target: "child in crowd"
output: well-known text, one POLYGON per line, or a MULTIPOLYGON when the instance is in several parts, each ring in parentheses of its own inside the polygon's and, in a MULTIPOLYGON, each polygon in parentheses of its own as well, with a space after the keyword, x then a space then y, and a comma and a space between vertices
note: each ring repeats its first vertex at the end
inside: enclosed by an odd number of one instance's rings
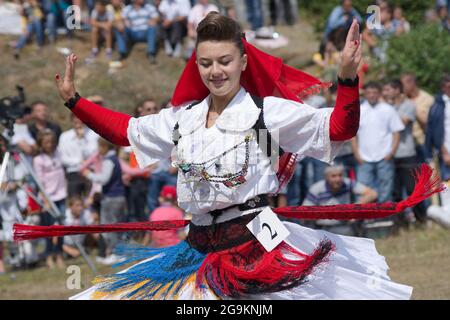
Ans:
MULTIPOLYGON (((75 196, 70 198, 68 203, 69 207, 66 211, 65 225, 79 226, 83 226, 93 224, 93 220, 91 215, 89 211, 85 208, 82 198, 75 196)), ((74 235, 72 236, 67 236, 64 238, 63 251, 71 257, 74 258, 79 257, 81 253, 77 245, 83 245, 86 235, 74 235)))
MULTIPOLYGON (((100 224, 112 224, 126 221, 126 211, 125 188, 122 179, 122 172, 115 146, 106 140, 99 138, 99 153, 102 158, 101 171, 96 173, 86 168, 81 174, 94 183, 98 183, 102 185, 102 198, 100 204, 100 224)), ((101 263, 108 264, 112 264, 119 261, 119 257, 111 253, 119 241, 119 236, 116 232, 102 235, 106 243, 106 256, 101 263)))
MULTIPOLYGON (((45 129, 39 133, 37 143, 40 154, 33 159, 33 164, 36 176, 49 200, 54 203, 59 212, 60 216, 56 217, 50 213, 51 206, 43 196, 45 207, 41 215, 41 225, 48 226, 63 223, 65 210, 65 202, 67 195, 67 184, 64 169, 60 155, 57 149, 57 142, 55 134, 49 129, 45 129)), ((52 269, 54 266, 53 258, 56 257, 57 267, 64 268, 62 253, 63 237, 58 238, 50 238, 46 239, 46 248, 45 250, 48 267, 52 269)))
MULTIPOLYGON (((149 221, 176 220, 180 220, 184 219, 182 211, 177 206, 176 187, 167 185, 162 188, 159 199, 161 205, 152 212, 149 221)), ((148 245, 151 243, 152 246, 158 248, 172 246, 178 244, 184 236, 175 230, 169 230, 167 231, 157 231, 149 232, 144 236, 143 245, 148 245)))

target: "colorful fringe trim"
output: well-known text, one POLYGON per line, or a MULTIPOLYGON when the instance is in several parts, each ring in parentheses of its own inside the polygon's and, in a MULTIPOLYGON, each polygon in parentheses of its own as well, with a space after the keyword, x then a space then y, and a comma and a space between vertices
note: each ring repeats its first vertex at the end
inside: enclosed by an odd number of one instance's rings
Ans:
POLYGON ((120 246, 115 253, 127 257, 125 261, 118 263, 115 267, 139 260, 143 261, 120 273, 99 277, 93 281, 98 286, 92 298, 101 299, 177 299, 185 286, 190 285, 195 294, 201 297, 205 290, 211 290, 219 298, 241 298, 249 295, 280 291, 303 284, 316 267, 325 261, 334 249, 334 245, 325 238, 311 255, 300 253, 285 243, 281 244, 271 252, 267 252, 257 240, 250 241, 240 246, 230 249, 205 255, 190 247, 188 243, 184 242, 172 247, 156 249, 142 247, 120 246))

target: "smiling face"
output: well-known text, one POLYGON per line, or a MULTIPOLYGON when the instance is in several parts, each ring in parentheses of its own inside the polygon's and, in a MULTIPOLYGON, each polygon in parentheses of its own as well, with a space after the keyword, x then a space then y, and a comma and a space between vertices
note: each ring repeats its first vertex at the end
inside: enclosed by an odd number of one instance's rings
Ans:
POLYGON ((209 90, 212 95, 219 97, 226 97, 234 94, 240 89, 240 79, 242 71, 244 71, 247 65, 247 54, 242 55, 240 49, 231 41, 205 41, 199 43, 197 47, 197 59, 198 69, 203 82, 209 90))

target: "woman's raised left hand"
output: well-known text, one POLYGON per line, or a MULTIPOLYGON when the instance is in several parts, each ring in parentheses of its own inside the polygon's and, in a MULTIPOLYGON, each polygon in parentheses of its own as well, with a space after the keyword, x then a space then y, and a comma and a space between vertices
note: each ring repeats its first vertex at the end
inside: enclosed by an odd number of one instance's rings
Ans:
POLYGON ((339 77, 342 79, 355 79, 357 75, 359 65, 361 61, 362 57, 362 36, 360 33, 358 19, 354 19, 347 35, 346 42, 342 53, 341 66, 340 64, 339 77))

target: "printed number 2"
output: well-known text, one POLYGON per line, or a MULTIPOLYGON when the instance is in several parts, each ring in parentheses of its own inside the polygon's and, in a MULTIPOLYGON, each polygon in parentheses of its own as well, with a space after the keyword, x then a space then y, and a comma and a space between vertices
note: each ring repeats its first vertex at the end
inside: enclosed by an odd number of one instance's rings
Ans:
POLYGON ((269 224, 265 223, 262 224, 262 229, 264 229, 264 227, 267 227, 269 230, 271 236, 271 240, 272 240, 278 236, 277 232, 276 231, 273 233, 272 234, 272 230, 269 224))

